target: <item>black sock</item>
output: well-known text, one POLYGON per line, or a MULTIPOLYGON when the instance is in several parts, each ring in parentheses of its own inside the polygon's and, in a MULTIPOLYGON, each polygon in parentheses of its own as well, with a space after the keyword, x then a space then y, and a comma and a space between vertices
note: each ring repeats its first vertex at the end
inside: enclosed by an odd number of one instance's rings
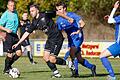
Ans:
POLYGON ((31 53, 29 52, 31 51, 27 51, 27 54, 29 59, 32 64, 33 61, 33 57, 31 53))
POLYGON ((11 57, 6 57, 5 62, 5 66, 4 71, 8 70, 12 67, 10 67, 10 63, 12 59, 11 57))
POLYGON ((46 62, 48 66, 53 72, 57 70, 57 68, 55 64, 50 62, 51 61, 48 61, 46 62))
POLYGON ((62 65, 66 65, 66 61, 64 59, 57 57, 56 60, 56 64, 62 65))
POLYGON ((16 60, 18 60, 20 56, 19 57, 16 53, 12 58, 11 62, 10 63, 11 66, 16 60))

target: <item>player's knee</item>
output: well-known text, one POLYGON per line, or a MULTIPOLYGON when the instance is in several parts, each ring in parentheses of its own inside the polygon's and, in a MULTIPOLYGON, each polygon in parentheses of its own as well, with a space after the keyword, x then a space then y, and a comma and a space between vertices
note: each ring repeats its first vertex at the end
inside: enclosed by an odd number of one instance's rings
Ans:
POLYGON ((49 58, 47 56, 43 56, 43 58, 45 62, 49 61, 49 58))
POLYGON ((49 56, 50 58, 49 52, 46 52, 45 50, 43 57, 43 58, 45 62, 49 61, 49 56))
POLYGON ((100 58, 104 57, 105 51, 102 51, 100 55, 99 54, 99 58, 100 58))
POLYGON ((20 56, 22 55, 22 51, 21 50, 17 50, 16 53, 19 57, 20 56))
POLYGON ((50 62, 52 63, 56 63, 56 57, 54 56, 50 56, 50 62))
POLYGON ((5 56, 12 58, 12 53, 7 53, 7 55, 5 56))

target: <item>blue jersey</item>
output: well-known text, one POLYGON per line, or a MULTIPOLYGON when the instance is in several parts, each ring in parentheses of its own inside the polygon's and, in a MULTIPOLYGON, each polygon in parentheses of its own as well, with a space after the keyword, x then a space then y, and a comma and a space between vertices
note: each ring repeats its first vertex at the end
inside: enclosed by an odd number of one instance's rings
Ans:
POLYGON ((116 22, 115 29, 115 39, 118 44, 120 44, 120 15, 118 16, 117 16, 114 18, 116 22))
POLYGON ((72 12, 68 12, 66 16, 70 17, 69 17, 74 19, 74 22, 72 24, 68 22, 68 20, 62 17, 58 17, 58 19, 57 19, 57 25, 58 25, 58 28, 59 30, 64 30, 67 33, 67 36, 68 36, 68 43, 69 43, 69 46, 80 46, 83 41, 83 32, 81 31, 81 33, 74 35, 71 36, 71 33, 78 31, 80 28, 79 22, 81 20, 81 17, 74 13, 72 12), (79 39, 77 40, 77 43, 75 39, 79 39), (81 42, 79 45, 78 42, 81 42), (72 44, 72 41, 74 44, 72 44), (74 43, 75 40, 75 43, 74 43), (75 45, 74 44, 75 44, 75 45))
POLYGON ((16 10, 13 12, 13 13, 7 10, 8 11, 5 11, 1 17, 0 21, 0 25, 8 29, 12 30, 13 31, 11 32, 16 34, 18 29, 19 22, 18 18, 18 14, 16 10))

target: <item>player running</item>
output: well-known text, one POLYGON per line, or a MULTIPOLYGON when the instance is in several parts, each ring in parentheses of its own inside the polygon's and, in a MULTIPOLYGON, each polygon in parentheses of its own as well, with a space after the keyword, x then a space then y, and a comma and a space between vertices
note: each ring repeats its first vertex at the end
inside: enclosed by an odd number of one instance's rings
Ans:
POLYGON ((40 30, 44 32, 48 37, 46 42, 44 51, 44 55, 43 57, 48 66, 51 70, 53 72, 53 76, 51 77, 56 77, 58 78, 62 76, 60 75, 58 70, 57 69, 56 64, 63 65, 65 65, 71 62, 66 62, 66 61, 59 57, 57 57, 62 46, 64 38, 63 37, 62 33, 59 31, 57 26, 52 19, 52 18, 56 16, 57 15, 55 14, 60 15, 66 18, 67 19, 71 20, 72 19, 68 17, 61 14, 56 13, 56 11, 49 12, 47 11, 44 13, 39 12, 39 7, 37 5, 33 4, 34 5, 30 5, 30 14, 33 18, 32 23, 30 27, 23 35, 22 37, 17 44, 14 45, 13 48, 17 47, 21 42, 25 40, 25 38, 29 36, 31 32, 32 34, 33 30, 40 30))
MULTIPOLYGON (((70 56, 72 60, 72 63, 75 59, 76 57, 78 61, 78 63, 79 63, 85 67, 91 70, 92 71, 92 75, 95 76, 96 74, 96 66, 94 64, 90 64, 86 59, 82 58, 81 53, 81 49, 80 47, 83 41, 83 33, 82 28, 83 28, 85 24, 81 17, 76 14, 72 12, 67 12, 67 7, 65 3, 61 2, 60 1, 57 5, 56 3, 56 8, 58 11, 59 12, 60 12, 69 17, 75 20, 74 21, 73 23, 68 22, 68 20, 66 20, 66 19, 62 17, 58 17, 57 22, 59 29, 59 30, 63 31, 63 29, 66 33, 68 38, 68 44, 70 48, 70 56)), ((76 75, 78 74, 74 74, 72 75, 76 75)))
POLYGON ((100 57, 102 63, 108 72, 109 74, 107 78, 107 80, 116 80, 116 79, 113 68, 112 68, 111 64, 108 59, 108 57, 113 56, 114 56, 114 57, 119 55, 120 53, 120 15, 119 15, 115 17, 113 17, 116 10, 118 9, 119 5, 119 1, 117 1, 114 5, 114 7, 108 19, 108 23, 111 23, 109 24, 113 23, 117 24, 115 26, 115 40, 114 44, 113 44, 103 51, 101 52, 100 57))

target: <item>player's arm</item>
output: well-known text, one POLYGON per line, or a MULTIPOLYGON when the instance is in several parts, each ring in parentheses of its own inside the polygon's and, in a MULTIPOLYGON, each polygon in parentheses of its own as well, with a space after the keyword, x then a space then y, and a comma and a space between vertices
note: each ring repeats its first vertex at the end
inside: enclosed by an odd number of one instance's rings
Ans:
POLYGON ((11 47, 14 48, 15 48, 28 37, 30 33, 26 31, 21 38, 16 44, 11 47))
POLYGON ((12 31, 2 26, 0 26, 0 30, 7 32, 7 33, 11 33, 12 31))
POLYGON ((71 23, 75 22, 74 21, 74 19, 69 17, 64 14, 57 11, 56 10, 56 15, 60 16, 66 19, 71 23))
POLYGON ((57 11, 47 11, 45 12, 46 14, 49 18, 53 18, 57 16, 56 15, 60 16, 66 19, 71 23, 75 22, 73 21, 75 20, 65 15, 64 14, 57 11))
POLYGON ((79 34, 84 27, 85 26, 85 22, 81 19, 78 21, 79 25, 79 29, 75 32, 71 33, 71 35, 79 34))
POLYGON ((6 13, 3 13, 3 14, 0 19, 0 30, 3 31, 8 32, 6 33, 11 33, 12 31, 4 27, 2 27, 6 24, 7 20, 6 13))
POLYGON ((119 6, 119 1, 117 1, 114 5, 114 7, 108 19, 108 23, 116 23, 115 19, 113 17, 116 11, 119 6))
POLYGON ((35 30, 36 26, 35 28, 34 23, 32 23, 30 27, 28 29, 23 35, 19 41, 14 45, 13 44, 12 48, 15 48, 27 38, 30 34, 31 33, 35 30))
POLYGON ((85 23, 82 19, 80 20, 79 21, 80 28, 83 28, 85 25, 85 23))

